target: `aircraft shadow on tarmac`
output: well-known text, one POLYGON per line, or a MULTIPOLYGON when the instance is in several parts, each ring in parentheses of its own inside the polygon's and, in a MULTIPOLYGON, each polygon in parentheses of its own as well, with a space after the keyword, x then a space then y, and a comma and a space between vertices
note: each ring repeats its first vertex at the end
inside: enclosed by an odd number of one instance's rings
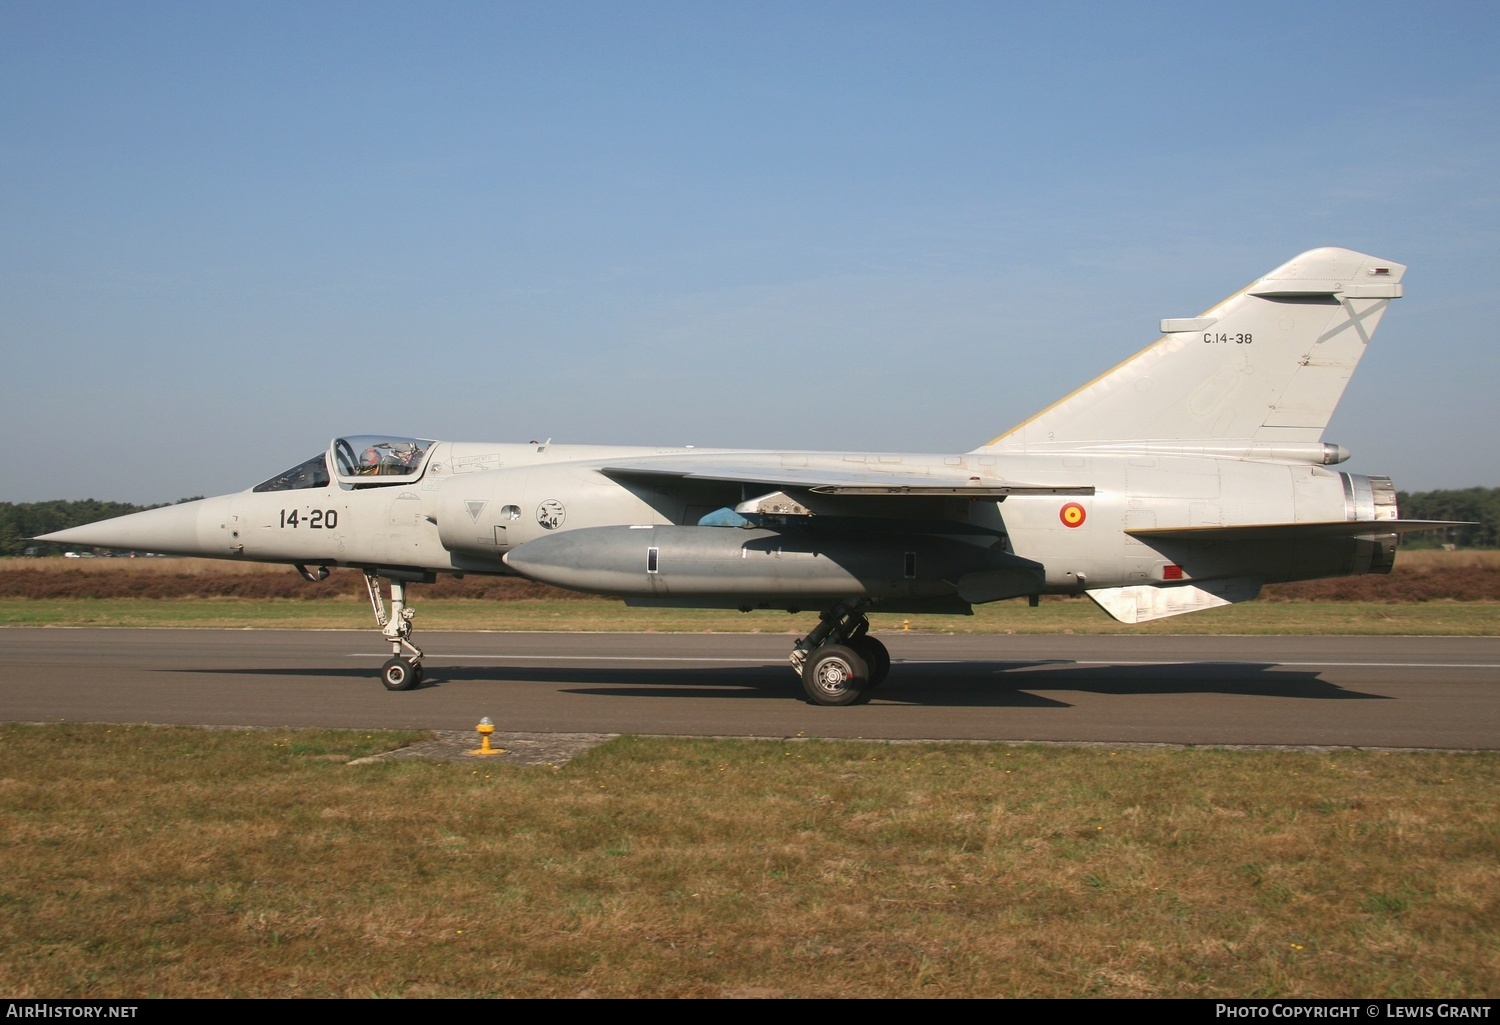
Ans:
MULTIPOLYGON (((1274 663, 1185 662, 1156 665, 1080 665, 1068 660, 1049 661, 965 661, 904 664, 896 661, 889 678, 873 693, 874 702, 932 706, 1071 707, 1071 703, 1038 692, 1075 691, 1106 695, 1211 694, 1321 700, 1389 700, 1387 696, 1350 690, 1321 679, 1317 672, 1283 669, 1274 663)), ((754 699, 796 697, 801 689, 788 667, 779 665, 674 668, 483 665, 427 665, 420 691, 461 683, 530 683, 561 685, 564 693, 608 697, 754 699)), ((220 673, 373 681, 369 667, 215 670, 220 673)))

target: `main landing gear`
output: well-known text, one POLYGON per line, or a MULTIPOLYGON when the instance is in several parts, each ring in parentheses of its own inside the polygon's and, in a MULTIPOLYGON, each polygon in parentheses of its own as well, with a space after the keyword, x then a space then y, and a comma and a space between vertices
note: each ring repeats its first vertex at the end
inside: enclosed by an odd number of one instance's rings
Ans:
POLYGON ((410 641, 413 629, 414 610, 405 604, 405 584, 402 580, 391 578, 391 607, 388 615, 380 586, 380 576, 367 569, 364 574, 371 603, 377 624, 392 647, 392 657, 383 664, 382 681, 387 690, 401 691, 414 689, 420 685, 423 673, 421 663, 423 652, 410 641), (410 654, 403 655, 403 648, 410 654))
POLYGON ((812 704, 830 706, 850 705, 867 701, 871 690, 882 682, 889 673, 891 662, 887 649, 881 642, 868 634, 869 623, 862 611, 863 604, 841 604, 822 615, 819 625, 796 643, 790 657, 791 664, 801 677, 806 698, 812 704))

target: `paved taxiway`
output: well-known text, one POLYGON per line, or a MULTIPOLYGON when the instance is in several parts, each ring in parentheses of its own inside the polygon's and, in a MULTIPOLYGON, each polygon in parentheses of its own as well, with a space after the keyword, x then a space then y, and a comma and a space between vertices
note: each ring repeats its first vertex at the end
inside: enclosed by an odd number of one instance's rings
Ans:
POLYGON ((502 730, 673 734, 1287 745, 1500 749, 1500 638, 1025 636, 883 635, 896 661, 890 678, 866 707, 819 708, 798 701, 799 685, 784 660, 791 641, 786 635, 674 635, 423 632, 418 639, 428 653, 425 685, 417 692, 387 693, 376 678, 384 648, 369 632, 12 628, 0 630, 0 720, 465 729, 487 714, 502 730))

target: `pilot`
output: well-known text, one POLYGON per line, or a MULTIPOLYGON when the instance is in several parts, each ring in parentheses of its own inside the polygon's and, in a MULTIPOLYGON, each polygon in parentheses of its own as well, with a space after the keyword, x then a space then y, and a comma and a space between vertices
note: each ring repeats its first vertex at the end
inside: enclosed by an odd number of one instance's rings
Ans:
POLYGON ((361 457, 359 472, 362 475, 380 475, 393 472, 390 460, 374 446, 365 450, 361 457))
POLYGON ((361 456, 359 471, 360 475, 404 475, 409 473, 421 454, 421 450, 412 445, 393 445, 389 443, 383 443, 366 449, 361 456))

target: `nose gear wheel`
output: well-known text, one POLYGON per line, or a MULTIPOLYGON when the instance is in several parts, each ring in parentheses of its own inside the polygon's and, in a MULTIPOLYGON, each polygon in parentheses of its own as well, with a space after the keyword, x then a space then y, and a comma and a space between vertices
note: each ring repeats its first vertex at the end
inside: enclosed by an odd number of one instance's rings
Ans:
POLYGON ((405 601, 405 582, 392 578, 390 584, 391 596, 390 609, 388 614, 378 573, 366 570, 364 575, 374 615, 383 636, 391 645, 392 656, 382 667, 382 681, 386 689, 394 691, 412 690, 419 686, 423 676, 421 662, 424 653, 410 641, 415 612, 405 601))
POLYGON ((405 658, 393 657, 384 664, 382 671, 382 681, 387 690, 400 691, 415 689, 420 686, 423 674, 421 663, 405 658))

